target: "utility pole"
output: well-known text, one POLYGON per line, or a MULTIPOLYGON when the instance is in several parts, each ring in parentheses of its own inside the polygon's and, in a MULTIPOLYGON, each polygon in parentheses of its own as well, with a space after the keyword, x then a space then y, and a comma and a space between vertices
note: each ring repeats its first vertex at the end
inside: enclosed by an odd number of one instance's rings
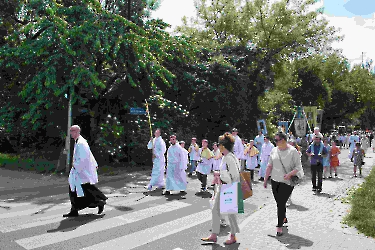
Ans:
POLYGON ((74 87, 72 86, 73 87, 69 87, 69 98, 68 115, 67 134, 66 141, 65 146, 66 144, 65 152, 67 155, 66 167, 66 171, 64 172, 68 173, 70 170, 70 128, 72 125, 72 100, 74 91, 74 87))

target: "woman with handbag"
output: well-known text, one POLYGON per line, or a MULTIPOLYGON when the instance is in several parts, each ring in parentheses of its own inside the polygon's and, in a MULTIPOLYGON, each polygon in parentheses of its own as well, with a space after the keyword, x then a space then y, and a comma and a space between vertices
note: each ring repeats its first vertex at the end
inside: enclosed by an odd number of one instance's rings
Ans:
MULTIPOLYGON (((240 182, 240 175, 239 171, 240 167, 240 163, 236 156, 232 152, 235 140, 235 139, 230 133, 226 133, 219 137, 219 150, 223 153, 222 164, 226 164, 226 168, 220 166, 220 176, 221 182, 226 184, 230 184, 234 182, 240 182)), ((212 233, 209 237, 201 239, 202 241, 212 243, 217 243, 217 236, 220 232, 220 190, 223 185, 217 185, 215 192, 216 196, 215 197, 213 206, 212 211, 212 233)), ((237 220, 236 214, 228 214, 228 218, 230 226, 231 231, 230 238, 223 244, 230 245, 236 243, 235 234, 240 232, 237 220)))
POLYGON ((273 195, 277 204, 277 214, 278 220, 276 236, 280 236, 283 234, 282 229, 283 224, 288 222, 286 215, 286 203, 293 190, 295 185, 300 181, 304 174, 303 171, 300 156, 296 148, 287 143, 287 136, 282 132, 280 132, 275 135, 276 147, 271 151, 264 181, 264 188, 267 188, 267 181, 270 175, 272 175, 271 182, 273 195))

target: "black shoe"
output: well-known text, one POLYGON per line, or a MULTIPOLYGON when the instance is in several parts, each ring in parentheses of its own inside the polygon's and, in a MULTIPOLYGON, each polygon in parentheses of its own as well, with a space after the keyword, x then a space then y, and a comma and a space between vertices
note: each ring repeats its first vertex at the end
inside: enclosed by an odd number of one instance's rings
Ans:
POLYGON ((320 193, 322 192, 322 189, 317 189, 317 192, 320 193))
POLYGON ((98 214, 101 214, 103 212, 104 208, 104 204, 100 204, 102 205, 98 205, 98 214))
POLYGON ((78 217, 79 216, 78 211, 71 211, 70 213, 62 215, 64 216, 62 217, 78 217))
POLYGON ((258 181, 264 181, 264 178, 262 177, 258 179, 260 180, 258 181))
POLYGON ((161 194, 165 195, 171 195, 170 191, 166 191, 161 194))
POLYGON ((332 175, 330 175, 329 178, 332 178, 332 175))
POLYGON ((182 195, 186 195, 188 193, 185 191, 180 191, 181 196, 182 195))
POLYGON ((312 189, 312 191, 316 192, 314 191, 318 190, 314 187, 312 189))

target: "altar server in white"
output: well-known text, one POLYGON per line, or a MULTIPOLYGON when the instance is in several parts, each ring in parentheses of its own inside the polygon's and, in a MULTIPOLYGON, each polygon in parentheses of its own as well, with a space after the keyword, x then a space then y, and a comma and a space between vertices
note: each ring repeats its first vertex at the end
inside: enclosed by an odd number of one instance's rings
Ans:
POLYGON ((259 174, 259 179, 260 181, 264 181, 264 179, 268 163, 269 157, 274 146, 270 141, 269 138, 270 140, 269 136, 265 136, 264 143, 262 147, 260 160, 261 158, 261 164, 259 174))
POLYGON ((69 195, 71 203, 71 209, 69 213, 62 216, 65 217, 78 217, 78 211, 88 207, 93 208, 98 207, 98 215, 103 212, 107 197, 93 184, 98 183, 97 169, 98 165, 93 155, 87 142, 80 134, 81 128, 77 125, 73 125, 70 129, 71 136, 75 141, 72 166, 69 176, 69 195))
POLYGON ((155 137, 156 138, 151 138, 148 144, 148 149, 152 149, 153 153, 153 167, 151 175, 151 179, 149 184, 146 188, 150 191, 152 190, 152 187, 163 188, 164 186, 164 181, 165 163, 165 159, 166 145, 164 141, 161 136, 161 129, 158 128, 154 133, 155 137))

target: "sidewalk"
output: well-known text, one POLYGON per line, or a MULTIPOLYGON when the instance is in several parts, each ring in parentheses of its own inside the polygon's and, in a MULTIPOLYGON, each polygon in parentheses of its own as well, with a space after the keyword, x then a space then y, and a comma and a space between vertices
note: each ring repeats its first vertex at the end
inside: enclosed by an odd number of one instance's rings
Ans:
MULTIPOLYGON (((371 249, 375 249, 375 239, 359 234, 355 228, 350 228, 346 225, 341 223, 342 219, 350 208, 350 204, 341 203, 341 198, 346 196, 347 189, 364 182, 364 178, 353 178, 353 165, 347 157, 346 151, 344 151, 345 158, 338 169, 338 178, 328 179, 323 180, 323 190, 321 194, 316 194, 311 190, 312 186, 309 172, 311 168, 305 168, 305 175, 309 175, 305 179, 303 183, 295 188, 292 194, 292 205, 287 208, 288 227, 283 228, 284 235, 276 238, 277 211, 276 204, 274 200, 266 205, 246 219, 240 226, 241 231, 238 235, 239 249, 243 250, 264 249, 270 250, 277 249, 307 249, 312 250, 345 249, 351 250, 358 249, 362 250, 371 249)), ((364 177, 368 175, 374 163, 375 154, 368 150, 365 160, 366 163, 362 170, 364 177)), ((268 188, 272 188, 269 184, 268 188)))

